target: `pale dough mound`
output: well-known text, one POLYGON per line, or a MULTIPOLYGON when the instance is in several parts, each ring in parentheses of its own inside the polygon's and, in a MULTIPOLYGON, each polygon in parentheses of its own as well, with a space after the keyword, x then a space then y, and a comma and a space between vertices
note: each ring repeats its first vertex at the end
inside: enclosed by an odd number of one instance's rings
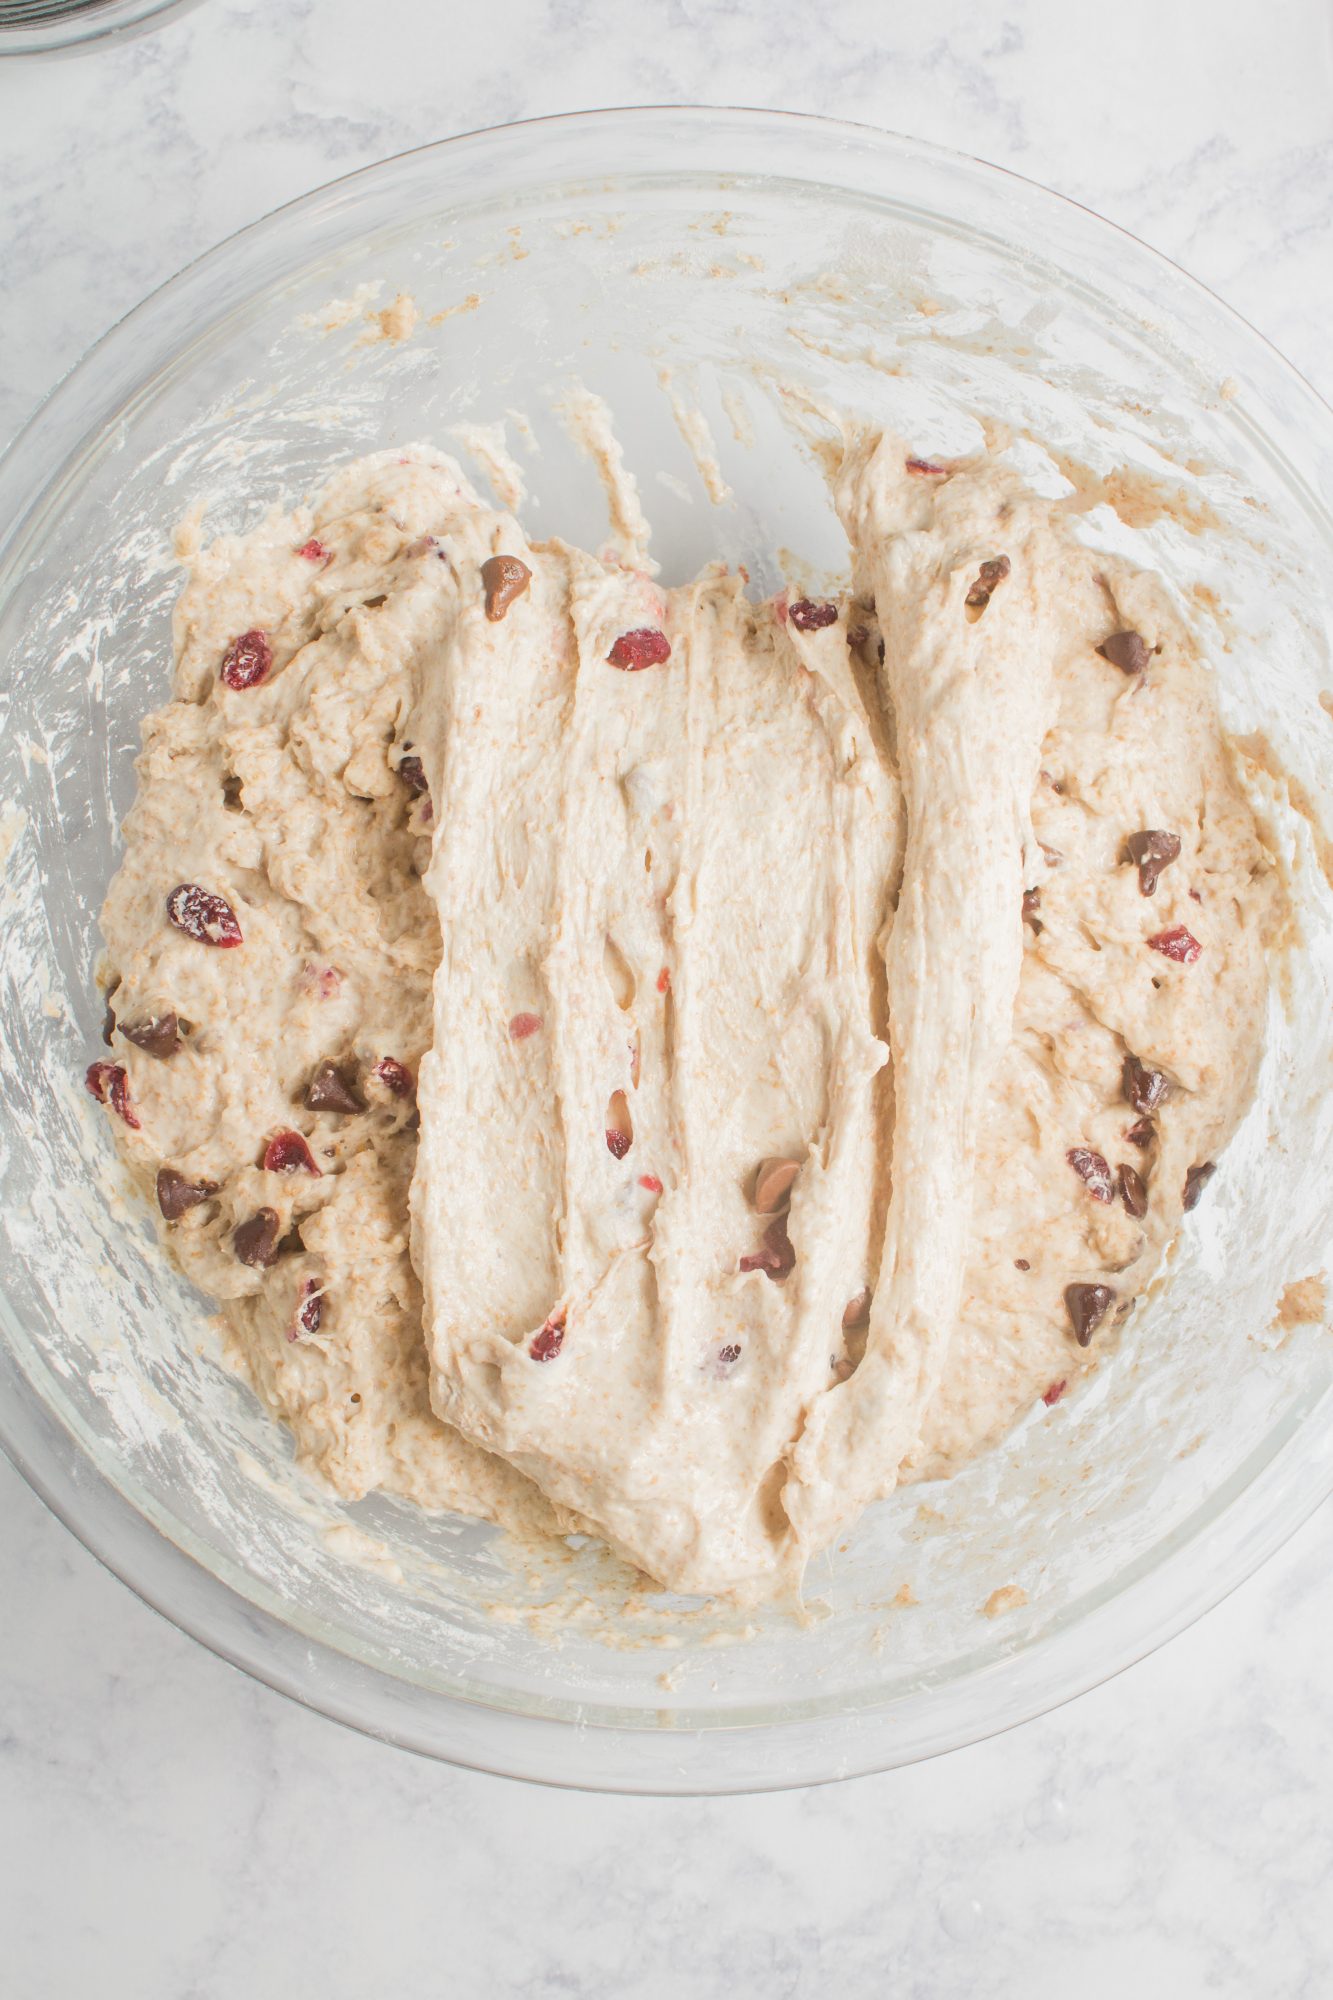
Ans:
POLYGON ((773 1590, 900 1479, 943 1473, 1001 1434, 1037 1399, 1071 1392, 1151 1277, 1247 1102, 1262 1041, 1272 875, 1218 723, 1206 669, 1158 580, 1087 550, 1001 459, 925 468, 891 438, 850 438, 834 488, 854 566, 846 600, 753 605, 721 568, 665 591, 642 569, 527 539, 513 517, 482 505, 452 463, 422 449, 349 465, 310 507, 199 554, 177 611, 177 699, 149 720, 124 860, 105 904, 115 1075, 97 1072, 126 1158, 163 1207, 166 1241, 189 1276, 220 1302, 231 1346, 308 1461, 351 1497, 377 1486, 534 1532, 584 1526, 671 1587, 754 1595, 773 1590), (241 943, 209 903, 171 895, 184 884, 223 899, 241 943))

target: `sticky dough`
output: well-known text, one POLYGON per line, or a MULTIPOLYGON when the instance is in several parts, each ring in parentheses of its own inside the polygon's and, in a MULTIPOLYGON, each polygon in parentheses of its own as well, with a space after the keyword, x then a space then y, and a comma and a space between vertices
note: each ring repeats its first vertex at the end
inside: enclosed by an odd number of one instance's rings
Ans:
POLYGON ((115 1036, 138 1129, 107 1115, 146 1192, 163 1165, 217 1190, 163 1228, 179 1264, 220 1305, 228 1346, 309 1464, 352 1498, 378 1487, 534 1532, 587 1529, 669 1587, 758 1597, 798 1580, 804 1561, 901 1480, 946 1473, 1103 1359, 1180 1225, 1188 1171, 1215 1161, 1248 1100, 1261 1042, 1271 874, 1218 723, 1206 671, 1160 580, 1088 550, 1000 457, 922 473, 892 438, 850 436, 833 487, 852 555, 852 589, 836 602, 754 604, 721 566, 666 591, 640 565, 527 539, 516 520, 481 503, 451 462, 424 448, 351 464, 306 508, 198 552, 176 614, 177 698, 147 721, 138 795, 103 918, 115 1036), (218 950, 166 921, 166 897, 189 882, 229 902, 245 942, 218 950), (273 667, 261 684, 234 691, 218 671, 233 638, 265 632, 273 667), (1181 849, 1147 897, 1125 841, 1144 828, 1173 832, 1181 849), (487 618, 481 564, 516 556, 532 577, 500 618, 487 618), (233 1232, 264 1207, 276 1212, 281 1248, 267 1268, 239 1261, 233 1232), (1146 1145, 1123 1081, 1129 1054, 1167 1084, 1146 1145), (670 658, 637 672, 608 663, 623 633, 665 633, 670 658), (264 1147, 285 1129, 305 1136, 320 1172, 265 1170, 264 1147), (183 1028, 166 1060, 126 1040, 124 1028, 173 1010, 183 1028), (309 1109, 309 1079, 333 1061, 365 1108, 309 1109), (1069 1286, 1107 1289, 1089 1345, 1073 1338, 1069 1286), (1143 639, 1147 667, 1128 673, 1096 649, 1124 630, 1143 639), (410 1072, 416 1097, 384 1082, 386 1057, 410 1072), (1149 942, 1185 931, 1184 958, 1149 942))

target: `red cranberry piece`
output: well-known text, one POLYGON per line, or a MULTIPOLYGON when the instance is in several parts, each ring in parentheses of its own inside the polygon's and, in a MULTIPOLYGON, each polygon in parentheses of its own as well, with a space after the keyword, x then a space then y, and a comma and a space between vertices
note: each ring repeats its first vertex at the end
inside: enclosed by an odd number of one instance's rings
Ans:
POLYGON ((1102 1155, 1086 1147, 1077 1147, 1067 1150, 1066 1159, 1075 1172, 1085 1183, 1092 1198, 1108 1205, 1113 1199, 1113 1186, 1108 1164, 1102 1155))
POLYGON ((764 1232, 761 1251, 741 1257, 739 1264, 740 1271, 763 1270, 776 1282, 783 1280, 795 1265, 796 1254, 788 1235, 788 1216, 784 1213, 777 1216, 764 1232))
POLYGON ((1156 1136, 1155 1127, 1151 1119, 1144 1117, 1135 1122, 1124 1134, 1126 1140, 1141 1149, 1146 1149, 1154 1143, 1156 1136))
POLYGON ((180 884, 170 892, 166 902, 167 915, 172 924, 189 936, 206 945, 227 949, 239 946, 244 940, 234 911, 223 898, 195 884, 180 884))
POLYGON ((336 967, 318 967, 306 961, 298 978, 298 989, 304 993, 313 992, 321 1001, 335 998, 341 986, 344 974, 336 967))
POLYGON ((802 632, 826 628, 837 621, 837 609, 834 603, 801 599, 790 605, 789 616, 792 626, 802 632))
POLYGON ((320 1282, 311 1276, 302 1280, 294 1322, 287 1330, 288 1341, 295 1341, 303 1333, 316 1334, 321 1328, 324 1306, 324 1294, 320 1282))
POLYGON ((639 1186, 651 1194, 660 1196, 663 1191, 663 1182, 654 1174, 645 1174, 639 1177, 639 1186))
POLYGON ((1126 1101, 1145 1118, 1155 1112, 1168 1095, 1169 1086, 1165 1074, 1148 1069, 1132 1054, 1127 1054, 1122 1065, 1122 1090, 1126 1101))
POLYGON ((550 1361, 558 1356, 562 1348, 565 1335, 565 1319, 563 1313, 553 1313, 534 1337, 529 1348, 530 1357, 537 1362, 550 1361))
POLYGON ((163 1166, 158 1172, 156 1179, 156 1194, 161 1214, 169 1221, 174 1221, 189 1210, 201 1204, 219 1191, 219 1184, 207 1179, 191 1181, 173 1167, 163 1166))
POLYGON ((415 755, 405 755, 398 763, 397 772, 400 779, 413 794, 422 795, 428 793, 428 782, 421 759, 415 755))
POLYGON ((285 1174, 302 1171, 317 1177, 321 1177, 321 1170, 316 1163, 304 1135, 289 1129, 275 1134, 267 1143, 263 1152, 261 1164, 264 1171, 285 1174))
POLYGON ((666 994, 670 987, 671 981, 670 970, 664 966, 660 971, 656 983, 658 994, 666 994))
POLYGON ((514 1015, 509 1022, 508 1031, 512 1040, 518 1042, 526 1039, 540 1031, 543 1025, 542 1017, 530 1012, 521 1012, 514 1015))
POLYGON ((308 1108, 349 1115, 364 1111, 366 1106, 353 1078, 331 1061, 324 1061, 317 1066, 307 1087, 304 1100, 308 1108))
POLYGON ((1071 1284, 1065 1288, 1064 1299, 1075 1338, 1080 1346, 1088 1347, 1095 1331, 1115 1301, 1116 1295, 1113 1289, 1103 1284, 1071 1284))
POLYGON ((1040 935, 1044 927, 1038 915, 1041 904, 1040 889, 1033 889, 1022 892, 1022 922, 1033 930, 1034 935, 1040 935))
POLYGON ((412 1097, 415 1091, 415 1081, 411 1072, 397 1059, 386 1057, 378 1061, 372 1072, 392 1094, 405 1099, 412 1097))
POLYGON ((499 553, 481 564, 480 572, 484 593, 484 607, 487 620, 494 623, 502 620, 511 604, 528 590, 532 572, 519 558, 499 553))
POLYGON ((99 1103, 108 1104, 127 1126, 136 1130, 141 1129, 139 1120, 130 1103, 127 1073, 123 1067, 103 1059, 90 1064, 85 1075, 86 1088, 99 1103))
POLYGON ((271 1207, 263 1207, 247 1220, 236 1226, 232 1238, 234 1254, 244 1264, 251 1267, 266 1268, 272 1265, 277 1258, 280 1223, 278 1214, 271 1207))
POLYGON ((1186 1211, 1192 1210, 1197 1204, 1205 1187, 1216 1172, 1216 1163, 1208 1162, 1189 1168, 1186 1175, 1183 1200, 1183 1206, 1186 1211))
POLYGON ((226 650, 221 667, 221 679, 232 690, 243 691, 262 684, 269 676, 274 661, 268 634, 255 628, 234 639, 226 650))
POLYGON ((1177 963, 1191 964, 1197 960, 1201 953, 1202 947, 1184 925, 1178 925, 1149 937, 1147 943, 1150 948, 1177 963))
POLYGON ((312 563, 324 564, 331 560, 331 553, 318 538, 311 538, 295 551, 296 555, 312 563))
POLYGON ((910 457, 905 461, 908 474, 921 477, 947 477, 949 472, 948 467, 916 457, 910 457))
POLYGON ((664 663, 670 656, 671 646, 664 632, 653 628, 638 628, 622 634, 615 640, 607 657, 608 663, 623 670, 633 672, 664 663))
POLYGON ((630 1134, 608 1126, 605 1133, 607 1148, 616 1159, 624 1159, 631 1147, 632 1139, 630 1134))
POLYGON ((1113 634, 1096 649, 1100 655, 1127 675, 1131 676, 1143 673, 1146 669, 1151 655, 1150 650, 1143 638, 1137 632, 1125 631, 1113 634))
POLYGON ((1050 1384, 1043 1393, 1042 1400, 1045 1405, 1049 1407, 1057 1403, 1064 1395, 1068 1386, 1067 1379, 1061 1379, 1050 1384))

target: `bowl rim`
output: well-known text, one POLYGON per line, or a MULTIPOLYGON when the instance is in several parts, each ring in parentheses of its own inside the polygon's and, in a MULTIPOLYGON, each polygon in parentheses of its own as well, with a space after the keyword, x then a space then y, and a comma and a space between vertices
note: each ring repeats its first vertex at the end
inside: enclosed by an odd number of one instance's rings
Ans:
MULTIPOLYGON (((1315 1399, 1299 1428, 1310 1447, 1293 1478, 1295 1424, 1255 1471, 1233 1475, 1234 1495, 1200 1525, 1192 1512, 1174 1542, 1079 1619, 963 1679, 959 1693, 989 1682, 987 1711, 969 1721, 904 1727, 904 1702, 938 1702, 939 1689, 838 1716, 692 1729, 533 1716, 447 1694, 430 1693, 425 1712, 438 1727, 422 1726, 425 1692, 300 1631, 245 1596, 176 1543, 91 1461, 21 1368, 14 1368, 17 1400, 0 1397, 0 1446, 44 1503, 103 1565, 182 1631, 257 1680, 338 1722, 438 1759, 503 1775, 574 1788, 667 1795, 716 1794, 786 1789, 895 1767, 990 1737, 1056 1707, 1110 1678, 1182 1630, 1252 1574, 1333 1493, 1333 1389, 1315 1399)), ((862 123, 803 112, 694 104, 633 106, 564 112, 458 134, 394 154, 309 190, 227 236, 182 267, 112 325, 45 396, 0 456, 0 561, 63 478, 72 455, 116 420, 137 330, 259 242, 281 235, 296 219, 425 158, 476 153, 562 128, 610 138, 622 126, 730 125, 741 139, 799 127, 803 136, 1010 184, 1029 203, 1081 218, 1079 227, 1118 238, 1126 254, 1253 347, 1297 396, 1333 447, 1333 409, 1267 337, 1172 260, 1088 207, 1004 166, 862 123), (77 403, 82 384, 101 368, 107 377, 92 419, 77 403), (27 462, 56 468, 31 480, 23 474, 27 462)))
POLYGON ((192 11, 203 0, 62 0, 47 0, 47 8, 30 22, 15 18, 0 23, 0 60, 28 57, 72 57, 94 49, 98 44, 127 41, 157 29, 173 17, 192 11))

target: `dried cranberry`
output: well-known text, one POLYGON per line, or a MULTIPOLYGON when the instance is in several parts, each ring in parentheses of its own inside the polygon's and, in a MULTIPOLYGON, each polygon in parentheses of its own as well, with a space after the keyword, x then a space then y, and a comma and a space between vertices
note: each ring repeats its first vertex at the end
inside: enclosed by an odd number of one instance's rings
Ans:
POLYGON ((656 983, 658 994, 664 994, 670 989, 671 977, 668 967, 663 967, 659 972, 656 983))
POLYGON ((632 1138, 630 1134, 609 1126, 605 1132, 606 1147, 617 1160, 623 1159, 631 1148, 632 1138))
POLYGON ((278 1237, 280 1225, 278 1214, 271 1207, 262 1207, 251 1218, 235 1227, 232 1238, 234 1254, 242 1263, 252 1267, 268 1268, 275 1261, 278 1253, 278 1237))
POLYGON ((1075 1337, 1080 1346, 1088 1347, 1095 1331, 1115 1301, 1116 1295, 1113 1289, 1101 1283, 1079 1283, 1066 1286, 1064 1294, 1065 1304, 1075 1337))
POLYGON ((137 1130, 141 1129, 139 1120, 130 1103, 127 1073, 123 1067, 103 1059, 90 1064, 85 1075, 86 1088, 99 1103, 108 1104, 129 1128, 137 1130))
POLYGON ((1050 1384, 1043 1393, 1042 1398, 1043 1403, 1049 1407, 1057 1403, 1063 1396, 1067 1390, 1068 1384, 1066 1379, 1062 1379, 1050 1384))
POLYGON ((232 690, 243 691, 262 684, 269 676, 274 662, 269 637, 263 630, 253 629, 232 640, 224 656, 221 667, 221 679, 232 690))
POLYGON ((315 1335, 321 1328, 324 1306, 324 1294, 320 1282, 311 1276, 302 1281, 294 1323, 288 1328, 287 1339, 294 1342, 303 1332, 315 1335))
POLYGON ((1068 1163, 1087 1186, 1090 1194, 1096 1201, 1109 1204, 1113 1198, 1113 1185, 1107 1161, 1100 1153, 1085 1147, 1076 1147, 1068 1150, 1066 1156, 1068 1163))
POLYGON ((1127 675, 1138 675, 1145 671, 1151 657, 1149 648, 1139 633, 1130 631, 1122 631, 1112 635, 1096 649, 1100 655, 1127 675))
POLYGON ((261 1164, 264 1171, 285 1174, 301 1171, 317 1177, 321 1177, 321 1170, 314 1159, 307 1141, 299 1132, 288 1129, 277 1133, 265 1144, 261 1164))
POLYGON ((334 998, 340 990, 343 978, 341 970, 335 966, 318 967, 306 961, 298 977, 298 988, 303 993, 314 992, 319 1000, 324 1001, 334 998))
POLYGON ((1161 873, 1180 856, 1181 842, 1178 835, 1163 830, 1147 829, 1129 836, 1126 842, 1126 850, 1129 860, 1138 867, 1140 894, 1151 897, 1155 892, 1161 873))
POLYGON ((180 884, 170 892, 166 902, 167 915, 172 924, 189 936, 206 945, 228 949, 239 946, 244 940, 233 909, 223 898, 195 884, 180 884))
POLYGON ((156 1194, 161 1214, 169 1221, 174 1221, 189 1210, 201 1204, 219 1191, 219 1184, 207 1179, 191 1181, 173 1167, 163 1166, 156 1175, 156 1194))
POLYGON ((331 553, 318 538, 311 538, 295 551, 296 555, 313 563, 324 564, 331 560, 331 553))
POLYGON ((622 634, 615 640, 607 657, 608 664, 631 673, 664 663, 670 656, 671 646, 664 632, 653 628, 638 628, 622 634))
POLYGON ((663 1190, 663 1183, 658 1177, 652 1174, 645 1174, 639 1177, 639 1186, 652 1194, 661 1196, 663 1190))
POLYGON ((147 1017, 140 1022, 120 1023, 120 1031, 132 1044, 159 1060, 168 1059, 177 1052, 180 1046, 179 1018, 173 1010, 160 1015, 147 1017))
POLYGON ((385 1056, 376 1063, 373 1073, 391 1093, 401 1098, 410 1098, 415 1093, 415 1081, 411 1072, 395 1058, 385 1056))
POLYGON ((1122 1065, 1122 1090, 1126 1101, 1137 1111, 1146 1116, 1154 1113, 1168 1095, 1169 1085, 1164 1074, 1148 1069, 1132 1054, 1127 1054, 1122 1065))
POLYGON ((908 457, 905 463, 907 472, 915 476, 928 477, 948 477, 949 467, 915 457, 908 457))
POLYGON ((1030 1261, 1024 1258, 1020 1257, 1014 1259, 1014 1265, 1017 1270, 1024 1272, 1028 1272, 1031 1268, 1030 1261))
POLYGON ((305 1102, 308 1108, 351 1115, 365 1110, 365 1102, 352 1078, 331 1061, 326 1060, 317 1066, 306 1089, 305 1102))
POLYGON ((534 1361, 545 1362, 556 1358, 561 1351, 565 1335, 565 1320, 562 1312, 551 1315, 530 1343, 529 1354, 534 1361))
POLYGON ((1177 963, 1191 964, 1197 960, 1201 953, 1202 947, 1184 925, 1178 925, 1148 938, 1147 943, 1150 948, 1177 963))
POLYGON ((531 1012, 521 1012, 514 1015, 509 1022, 508 1031, 511 1039, 517 1042, 524 1040, 541 1030, 543 1024, 542 1017, 531 1012))
POLYGON ((1216 1172, 1216 1163, 1208 1162, 1189 1168, 1186 1175, 1183 1199, 1183 1206, 1186 1211, 1192 1210, 1197 1204, 1205 1187, 1216 1172))
POLYGON ((1041 904, 1040 889, 1033 889, 1022 892, 1022 919, 1025 925, 1029 926, 1035 935, 1039 935, 1044 928, 1038 914, 1041 904))
POLYGON ((789 610, 790 623, 798 630, 804 632, 825 628, 836 623, 838 615, 836 605, 830 602, 801 599, 790 605, 789 610))
POLYGON ((1151 1119, 1144 1118, 1135 1122, 1124 1134, 1126 1141, 1141 1149, 1145 1149, 1154 1143, 1156 1136, 1156 1129, 1151 1119))
POLYGON ((1144 1181, 1135 1168, 1126 1163, 1120 1163, 1117 1168, 1117 1181, 1121 1200, 1128 1214, 1135 1219, 1141 1219, 1147 1214, 1148 1206, 1147 1190, 1144 1181))
POLYGON ((397 767, 397 773, 400 779, 414 795, 425 795, 428 791, 428 781, 425 774, 422 760, 417 755, 405 755, 400 760, 397 767))
POLYGON ((491 557, 482 563, 480 573, 485 595, 484 604, 486 618, 493 623, 503 619, 510 605, 528 589, 532 572, 520 559, 509 555, 500 554, 491 557))
POLYGON ((785 1278, 794 1266, 797 1256, 788 1236, 788 1216, 784 1213, 777 1216, 765 1230, 762 1239, 763 1248, 758 1252, 743 1256, 739 1261, 739 1269, 743 1272, 762 1270, 777 1282, 785 1278))

